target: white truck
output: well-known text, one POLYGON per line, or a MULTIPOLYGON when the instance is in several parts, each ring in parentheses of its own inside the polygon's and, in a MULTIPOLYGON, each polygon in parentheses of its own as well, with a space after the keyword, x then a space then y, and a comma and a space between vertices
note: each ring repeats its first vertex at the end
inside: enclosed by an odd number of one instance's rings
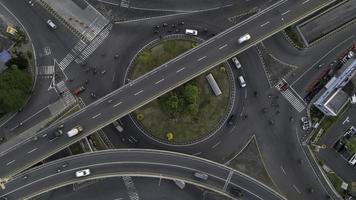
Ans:
POLYGON ((79 125, 76 126, 67 132, 67 135, 68 137, 72 137, 83 131, 83 127, 79 125))

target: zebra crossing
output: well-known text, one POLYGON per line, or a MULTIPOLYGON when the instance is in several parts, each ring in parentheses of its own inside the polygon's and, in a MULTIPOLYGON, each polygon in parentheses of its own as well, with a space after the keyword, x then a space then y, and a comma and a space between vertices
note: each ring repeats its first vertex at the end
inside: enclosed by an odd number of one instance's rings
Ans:
POLYGON ((85 32, 82 34, 84 38, 88 40, 88 41, 92 41, 103 29, 109 22, 106 18, 102 17, 103 18, 98 18, 95 22, 91 23, 85 32))
POLYGON ((38 74, 41 75, 53 75, 55 71, 55 69, 53 65, 49 65, 51 66, 42 66, 38 67, 38 74))
POLYGON ((109 34, 112 27, 112 24, 109 24, 106 28, 102 30, 98 36, 93 40, 92 41, 79 55, 78 58, 75 59, 75 62, 79 64, 80 63, 81 63, 89 57, 103 42, 109 34))
POLYGON ((62 59, 60 63, 58 63, 59 66, 62 71, 66 69, 67 66, 74 60, 76 55, 80 54, 80 52, 88 45, 82 40, 80 40, 66 56, 62 59))
POLYGON ((302 112, 305 108, 305 104, 302 102, 301 101, 296 95, 294 95, 290 89, 285 89, 287 90, 281 91, 282 94, 286 99, 298 112, 302 112))
POLYGON ((57 82, 56 87, 57 89, 61 95, 62 98, 60 99, 64 100, 65 105, 68 106, 76 102, 76 101, 75 97, 74 97, 66 86, 64 82, 65 81, 62 81, 58 83, 57 82))

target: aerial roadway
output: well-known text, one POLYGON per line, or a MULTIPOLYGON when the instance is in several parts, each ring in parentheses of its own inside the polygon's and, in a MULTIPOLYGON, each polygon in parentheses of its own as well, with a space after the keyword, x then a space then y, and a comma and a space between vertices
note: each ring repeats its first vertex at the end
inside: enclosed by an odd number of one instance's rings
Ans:
POLYGON ((119 150, 111 150, 82 154, 68 157, 48 163, 42 165, 19 174, 9 181, 5 190, 0 191, 0 196, 9 199, 27 199, 56 188, 80 181, 109 177, 122 176, 145 176, 170 179, 178 179, 215 191, 232 198, 243 196, 249 199, 256 199, 277 200, 284 199, 278 193, 254 179, 228 167, 208 160, 188 155, 177 153, 164 151, 143 149, 121 149, 119 150), (82 175, 81 177, 76 177, 76 171, 89 169, 89 174, 82 175), (197 172, 205 175, 204 179, 193 175, 197 172), (232 188, 241 192, 234 195, 231 192, 232 188))
POLYGON ((301 1, 297 0, 290 1, 286 0, 281 0, 210 39, 195 48, 188 51, 173 59, 154 70, 132 81, 120 88, 105 96, 81 110, 61 121, 54 124, 30 136, 19 135, 6 143, 0 146, 0 177, 3 181, 20 172, 32 166, 40 161, 99 129, 106 126, 115 120, 129 113, 139 107, 210 69, 218 64, 258 43, 303 18, 335 1, 333 0, 305 0, 301 1), (81 124, 83 131, 73 137, 69 137, 65 134, 58 137, 55 135, 60 125, 63 125, 62 131, 66 133, 74 127, 81 124), (242 43, 237 42, 238 38, 248 33, 251 37, 249 40, 242 43))

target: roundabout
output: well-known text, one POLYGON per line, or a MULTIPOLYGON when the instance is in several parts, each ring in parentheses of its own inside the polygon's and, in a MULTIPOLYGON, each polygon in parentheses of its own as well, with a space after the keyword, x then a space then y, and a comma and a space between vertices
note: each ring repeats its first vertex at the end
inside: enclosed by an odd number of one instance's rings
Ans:
MULTIPOLYGON (((144 134, 157 141, 165 143, 179 145, 195 143, 208 138, 218 131, 224 123, 231 112, 235 94, 235 83, 233 79, 232 71, 227 63, 223 63, 170 92, 131 113, 131 117, 139 128, 144 134), (206 78, 209 73, 213 75, 222 93, 221 95, 215 96, 206 78)), ((149 44, 138 53, 133 60, 129 69, 127 79, 133 80, 184 52, 196 46, 201 41, 197 38, 183 37, 177 34, 177 36, 155 41, 149 44)))

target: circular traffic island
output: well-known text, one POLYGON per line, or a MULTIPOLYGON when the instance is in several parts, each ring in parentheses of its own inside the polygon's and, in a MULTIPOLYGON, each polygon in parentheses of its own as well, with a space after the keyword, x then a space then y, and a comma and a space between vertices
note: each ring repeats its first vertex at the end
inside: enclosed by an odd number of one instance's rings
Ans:
MULTIPOLYGON (((235 87, 230 68, 225 64, 220 64, 209 71, 182 85, 132 112, 131 116, 142 132, 152 138, 161 142, 178 145, 189 144, 198 142, 214 134, 223 124, 231 110, 234 96, 234 89, 235 87), (222 93, 216 96, 212 90, 206 78, 211 72, 222 93)), ((194 47, 199 43, 196 40, 171 38, 154 42, 147 46, 139 52, 132 62, 127 75, 128 79, 133 80, 157 67, 184 52, 194 47)))

